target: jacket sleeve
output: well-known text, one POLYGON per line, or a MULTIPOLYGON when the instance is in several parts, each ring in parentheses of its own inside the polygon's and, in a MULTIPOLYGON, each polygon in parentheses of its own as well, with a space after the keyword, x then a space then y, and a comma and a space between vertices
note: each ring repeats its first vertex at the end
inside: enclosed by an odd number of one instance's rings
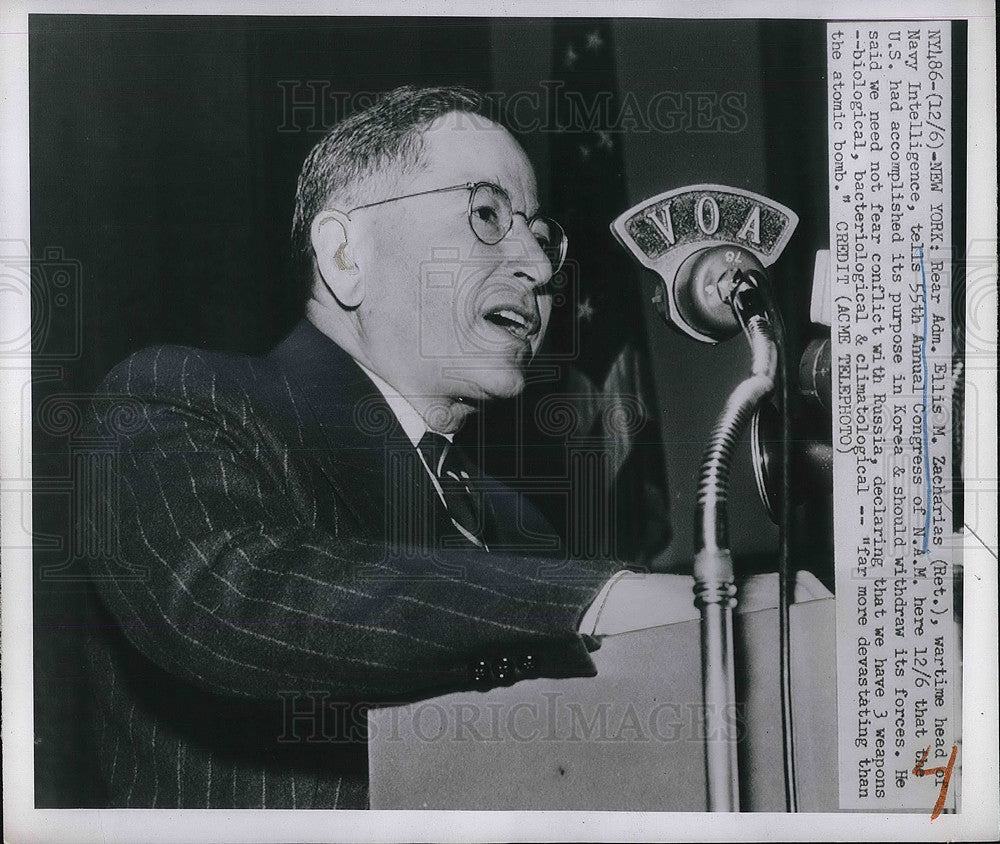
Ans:
POLYGON ((267 700, 286 690, 327 690, 341 699, 374 701, 412 699, 449 690, 510 682, 512 666, 526 666, 524 676, 587 676, 596 672, 587 653, 597 642, 576 632, 580 617, 618 564, 588 561, 575 568, 573 577, 529 557, 454 550, 453 566, 408 557, 405 566, 386 558, 385 544, 318 528, 295 509, 292 485, 303 482, 289 466, 289 448, 242 401, 220 400, 225 391, 215 372, 192 350, 161 348, 138 353, 110 373, 94 402, 94 436, 116 444, 109 494, 100 503, 118 534, 116 553, 91 562, 104 601, 131 644, 161 668, 216 693, 267 700))

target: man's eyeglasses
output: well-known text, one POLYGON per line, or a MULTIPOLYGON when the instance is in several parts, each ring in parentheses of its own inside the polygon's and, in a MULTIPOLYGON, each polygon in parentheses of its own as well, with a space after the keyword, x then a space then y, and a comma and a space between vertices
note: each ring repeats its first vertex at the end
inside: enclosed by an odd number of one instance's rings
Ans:
MULTIPOLYGON (((466 189, 470 191, 468 210, 468 218, 471 229, 479 240, 485 244, 494 245, 503 240, 512 228, 514 214, 509 196, 502 187, 489 182, 467 183, 394 197, 352 208, 348 213, 412 197, 466 189)), ((561 268, 567 250, 567 238, 560 224, 545 216, 536 215, 529 218, 525 217, 526 224, 550 262, 553 275, 561 268)))

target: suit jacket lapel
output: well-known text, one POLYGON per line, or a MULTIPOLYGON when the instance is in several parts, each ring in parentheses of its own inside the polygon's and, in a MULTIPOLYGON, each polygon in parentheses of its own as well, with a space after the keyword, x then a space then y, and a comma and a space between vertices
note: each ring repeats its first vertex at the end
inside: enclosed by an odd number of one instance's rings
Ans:
POLYGON ((388 540, 390 548, 425 547, 446 530, 455 531, 413 446, 379 390, 343 349, 304 318, 286 339, 270 353, 269 359, 287 378, 293 404, 309 408, 297 418, 310 457, 347 506, 359 528, 367 535, 388 540))

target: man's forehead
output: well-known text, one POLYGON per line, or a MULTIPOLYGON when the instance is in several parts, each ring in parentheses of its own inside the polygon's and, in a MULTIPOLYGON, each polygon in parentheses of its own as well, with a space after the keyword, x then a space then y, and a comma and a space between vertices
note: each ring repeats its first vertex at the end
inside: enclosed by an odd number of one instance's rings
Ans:
POLYGON ((453 184, 465 181, 496 181, 508 191, 516 207, 531 205, 536 202, 536 183, 533 169, 522 148, 506 129, 482 116, 466 113, 452 112, 437 119, 423 132, 423 151, 424 165, 420 171, 420 180, 449 181, 453 184))

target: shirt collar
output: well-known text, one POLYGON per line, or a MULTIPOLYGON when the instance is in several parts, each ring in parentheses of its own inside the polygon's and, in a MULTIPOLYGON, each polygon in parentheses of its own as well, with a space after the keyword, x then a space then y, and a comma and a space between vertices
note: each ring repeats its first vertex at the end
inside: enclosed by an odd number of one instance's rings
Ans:
MULTIPOLYGON (((360 369, 366 374, 382 394, 407 436, 416 448, 422 437, 429 429, 425 421, 408 400, 383 379, 359 362, 355 360, 360 369)), ((439 434, 450 442, 454 439, 454 433, 439 434)))

